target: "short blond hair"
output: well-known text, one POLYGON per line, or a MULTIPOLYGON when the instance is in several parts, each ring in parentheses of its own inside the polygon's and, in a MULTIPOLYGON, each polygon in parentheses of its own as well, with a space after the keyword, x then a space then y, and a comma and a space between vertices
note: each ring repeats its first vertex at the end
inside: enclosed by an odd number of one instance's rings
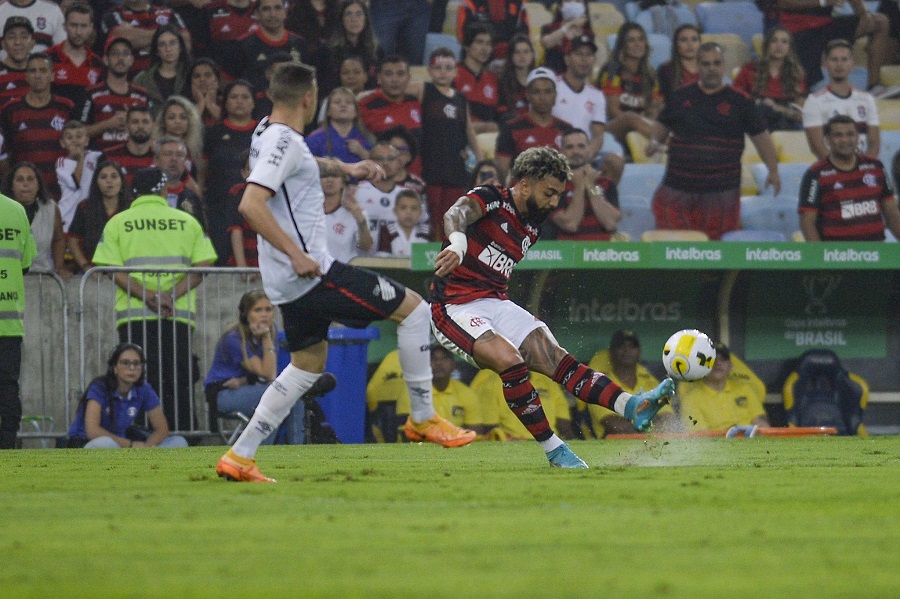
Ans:
POLYGON ((298 62, 286 62, 275 65, 273 71, 268 92, 273 102, 292 104, 300 101, 305 93, 312 91, 316 84, 316 72, 314 67, 298 62))

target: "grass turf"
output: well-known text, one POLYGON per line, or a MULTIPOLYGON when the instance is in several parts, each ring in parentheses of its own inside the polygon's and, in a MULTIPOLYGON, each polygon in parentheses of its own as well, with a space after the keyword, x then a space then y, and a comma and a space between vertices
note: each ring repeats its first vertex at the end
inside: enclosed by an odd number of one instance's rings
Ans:
POLYGON ((0 597, 755 597, 887 597, 900 595, 900 438, 840 438, 575 442, 572 447, 592 468, 587 471, 551 471, 536 443, 477 444, 450 451, 431 445, 287 446, 261 448, 258 458, 263 472, 280 480, 276 486, 227 483, 216 477, 212 467, 224 448, 200 447, 183 450, 26 450, 0 453, 4 474, 0 489, 0 597))

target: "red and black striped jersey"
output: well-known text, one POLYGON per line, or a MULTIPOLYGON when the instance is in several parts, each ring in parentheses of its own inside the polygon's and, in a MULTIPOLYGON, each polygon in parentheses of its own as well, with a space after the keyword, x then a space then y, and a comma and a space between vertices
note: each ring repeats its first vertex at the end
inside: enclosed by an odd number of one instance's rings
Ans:
MULTIPOLYGON (((242 237, 242 244, 247 265, 255 267, 259 265, 258 260, 258 241, 257 234, 238 210, 239 205, 246 185, 244 181, 231 187, 226 205, 226 226, 230 236, 232 231, 241 231, 242 237)), ((238 266, 233 253, 228 260, 228 266, 238 266)))
POLYGON ((57 159, 63 156, 64 152, 59 143, 63 127, 67 121, 73 118, 73 103, 68 99, 58 96, 52 96, 48 104, 42 107, 31 106, 27 101, 27 96, 10 100, 0 112, 0 131, 3 137, 1 154, 9 157, 10 164, 25 161, 30 161, 36 164, 52 193, 57 193, 56 168, 57 159))
MULTIPOLYGON (((130 107, 136 105, 149 106, 151 102, 150 97, 145 88, 131 84, 129 84, 128 92, 124 94, 115 93, 105 82, 88 89, 86 100, 79 110, 80 119, 87 124, 96 124, 112 118, 116 113, 126 111, 130 107)), ((106 150, 116 145, 123 144, 128 138, 126 130, 116 131, 109 130, 103 132, 101 136, 92 140, 92 146, 100 150, 106 150)))
POLYGON ((52 88, 54 94, 62 96, 71 100, 75 106, 81 106, 84 102, 86 90, 102 81, 106 66, 101 57, 88 49, 86 59, 79 65, 74 64, 69 56, 63 50, 63 42, 50 48, 46 52, 53 62, 54 79, 52 88))
POLYGON ((105 151, 105 157, 118 163, 125 170, 127 186, 131 186, 134 173, 138 170, 152 166, 154 163, 154 155, 152 149, 148 149, 147 153, 140 155, 132 154, 128 147, 127 143, 123 143, 111 147, 105 151))
POLYGON ((222 63, 223 69, 232 76, 243 78, 250 82, 257 91, 266 89, 268 85, 265 75, 265 70, 272 56, 278 53, 288 53, 295 62, 309 63, 309 54, 305 40, 296 34, 286 30, 280 40, 271 40, 265 37, 259 28, 243 36, 240 41, 229 45, 238 52, 233 61, 226 61, 222 63))
MULTIPOLYGON (((564 240, 594 241, 599 240, 609 240, 613 231, 606 230, 600 222, 586 198, 585 202, 584 215, 576 232, 570 233, 560 229, 557 235, 557 239, 564 240)), ((609 203, 618 208, 619 206, 617 188, 613 181, 605 177, 598 177, 594 184, 602 190, 603 196, 609 203)), ((561 197, 559 203, 558 210, 566 209, 571 201, 574 190, 574 186, 571 181, 567 181, 565 191, 561 197)))
POLYGON ((25 80, 26 69, 17 69, 0 64, 0 107, 13 98, 24 96, 28 90, 25 80))
POLYGON ((674 90, 657 120, 673 132, 668 151, 668 165, 663 183, 667 186, 678 191, 701 193, 739 189, 741 173, 741 156, 743 152, 745 135, 753 136, 766 131, 765 125, 752 99, 736 88, 727 86, 710 95, 701 90, 698 83, 692 83, 674 90))
POLYGON ((458 73, 453 83, 453 87, 462 93, 468 101, 471 115, 473 121, 485 121, 492 122, 497 121, 497 117, 499 101, 499 84, 495 74, 485 68, 478 76, 470 70, 464 63, 460 62, 457 69, 458 73))
POLYGON ((553 116, 550 125, 542 126, 532 120, 529 113, 511 119, 508 123, 501 123, 496 145, 496 155, 509 156, 513 161, 523 151, 531 147, 544 146, 549 146, 559 150, 561 146, 562 137, 572 129, 571 125, 564 121, 553 116))
MULTIPOLYGON (((119 25, 129 26, 148 31, 155 32, 158 28, 171 22, 182 31, 187 31, 186 25, 180 15, 174 11, 161 5, 151 4, 147 10, 135 11, 130 10, 126 5, 115 7, 104 14, 101 23, 101 32, 104 40, 108 39, 112 31, 119 25)), ((132 75, 151 66, 149 48, 138 49, 135 55, 135 60, 131 70, 132 75)))
MULTIPOLYGON (((515 206, 510 188, 489 185, 476 188, 468 192, 467 196, 478 201, 485 215, 466 229, 468 245, 461 264, 445 277, 435 277, 431 289, 433 302, 455 304, 465 303, 481 298, 508 299, 508 283, 512 270, 538 238, 540 229, 524 219, 515 206)), ((443 248, 450 243, 445 241, 443 248)))
POLYGON ((894 194, 886 177, 883 165, 877 158, 857 154, 857 166, 849 171, 840 170, 827 157, 813 164, 806 172, 801 182, 798 210, 818 213, 817 226, 822 240, 851 241, 879 241, 885 238, 885 229, 881 206, 884 201, 894 201, 894 194))
POLYGON ((367 130, 373 134, 377 134, 397 126, 402 126, 418 137, 420 136, 421 122, 421 106, 416 96, 409 94, 405 95, 401 101, 394 102, 385 97, 380 88, 359 101, 360 109, 360 117, 367 130))
POLYGON ((209 51, 209 56, 222 56, 217 53, 224 49, 227 44, 237 40, 258 27, 255 15, 256 2, 251 2, 245 9, 233 6, 226 0, 215 0, 201 8, 208 23, 208 32, 203 32, 208 35, 209 51))

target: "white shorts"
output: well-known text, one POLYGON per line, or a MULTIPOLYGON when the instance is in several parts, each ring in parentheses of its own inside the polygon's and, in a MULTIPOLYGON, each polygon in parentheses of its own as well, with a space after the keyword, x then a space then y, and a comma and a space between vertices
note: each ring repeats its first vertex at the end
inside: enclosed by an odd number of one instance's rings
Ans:
POLYGON ((463 304, 431 304, 432 312, 432 331, 439 343, 455 354, 473 365, 478 366, 474 360, 474 341, 490 330, 503 337, 518 349, 531 332, 541 327, 545 327, 548 337, 554 338, 545 323, 512 301, 493 298, 482 298, 463 304))

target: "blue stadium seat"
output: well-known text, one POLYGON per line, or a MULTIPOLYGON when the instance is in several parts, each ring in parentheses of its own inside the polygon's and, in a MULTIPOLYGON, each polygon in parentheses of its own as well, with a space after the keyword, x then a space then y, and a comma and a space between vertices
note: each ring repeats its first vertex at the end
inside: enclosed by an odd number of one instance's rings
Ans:
POLYGON ((627 2, 624 7, 623 13, 625 16, 627 22, 633 22, 640 11, 640 2, 627 2))
POLYGON ((697 19, 690 7, 683 4, 678 5, 654 6, 636 14, 633 20, 644 28, 647 33, 659 33, 671 37, 677 27, 686 23, 697 24, 697 19))
POLYGON ((770 196, 745 196, 741 198, 741 222, 742 228, 751 231, 773 231, 780 232, 786 239, 790 239, 794 232, 799 230, 799 216, 797 210, 798 202, 795 197, 792 201, 787 198, 770 196))
POLYGON ((438 33, 428 32, 426 36, 424 48, 423 60, 427 64, 432 52, 438 48, 445 47, 452 50, 457 60, 461 60, 461 53, 462 49, 459 41, 455 36, 444 33, 438 33))
POLYGON ((774 230, 738 230, 726 232, 722 237, 722 241, 764 242, 782 242, 787 241, 787 237, 783 232, 774 230))
POLYGON ((734 2, 703 2, 697 5, 695 9, 698 22, 705 33, 734 33, 741 37, 747 46, 752 49, 753 45, 752 39, 754 35, 763 33, 763 15, 754 2, 746 1, 736 1, 734 2))
POLYGON ((899 181, 893 181, 892 164, 894 157, 900 149, 900 130, 886 130, 882 129, 880 132, 880 145, 879 158, 884 165, 888 177, 892 182, 895 192, 899 181))
MULTIPOLYGON (((857 89, 864 90, 868 89, 868 73, 867 68, 859 65, 856 65, 851 71, 848 77, 852 86, 857 89)), ((819 90, 829 83, 830 79, 827 71, 823 68, 821 68, 823 79, 813 86, 811 93, 819 90)))
MULTIPOLYGON (((799 198, 800 184, 803 176, 808 169, 810 165, 803 163, 783 163, 778 165, 779 175, 781 182, 781 192, 777 195, 780 200, 792 202, 796 208, 799 198)), ((752 165, 753 175, 761 195, 768 196, 774 195, 773 189, 764 187, 768 172, 765 164, 760 163, 752 165)))
POLYGON ((622 178, 617 187, 620 208, 622 217, 617 230, 628 234, 634 242, 640 240, 643 232, 656 229, 655 220, 651 208, 652 196, 662 180, 666 166, 658 164, 626 164, 622 178))
POLYGON ((653 69, 658 69, 660 65, 670 60, 672 52, 672 45, 671 36, 667 36, 659 33, 648 33, 648 42, 651 50, 650 63, 653 69))

